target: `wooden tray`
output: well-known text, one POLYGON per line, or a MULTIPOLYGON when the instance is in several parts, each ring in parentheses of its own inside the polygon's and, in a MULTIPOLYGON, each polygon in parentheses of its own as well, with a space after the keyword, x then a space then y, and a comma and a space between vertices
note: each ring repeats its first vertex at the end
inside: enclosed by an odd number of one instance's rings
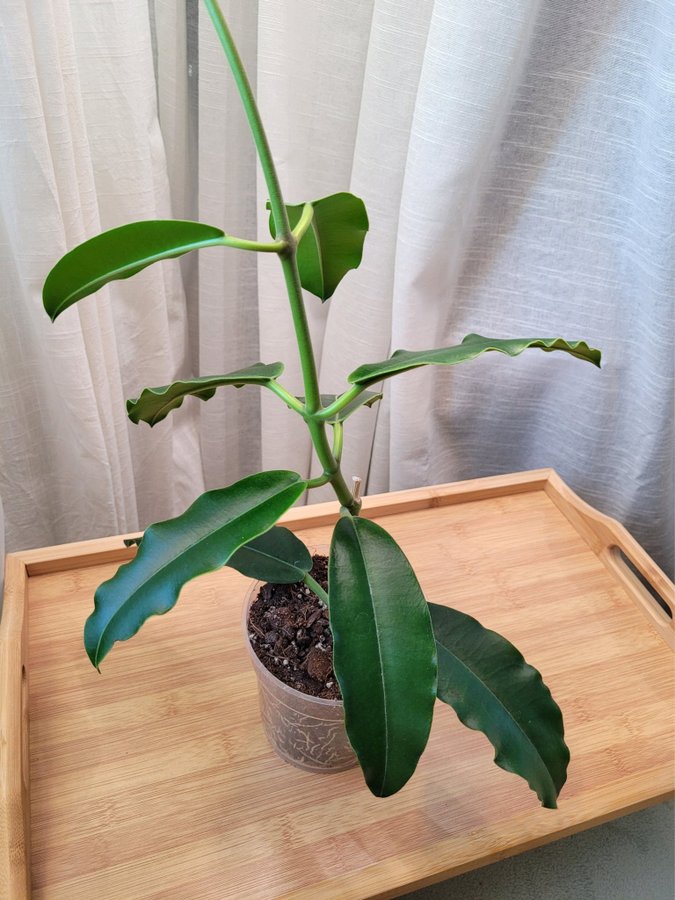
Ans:
MULTIPOLYGON (((119 537, 15 554, 7 558, 5 610, 0 630, 0 897, 39 898, 126 900, 229 898, 386 898, 545 843, 667 798, 673 786, 672 622, 624 562, 621 551, 672 607, 672 585, 622 526, 584 505, 549 469, 367 498, 366 515, 379 518, 405 549, 430 600, 455 605, 509 637, 542 672, 564 712, 573 763, 557 811, 543 810, 523 781, 495 767, 486 738, 461 726, 450 708, 438 705, 429 745, 411 782, 396 796, 379 800, 368 794, 358 769, 332 777, 307 774, 283 764, 267 746, 258 716, 255 679, 240 634, 240 610, 248 580, 227 568, 189 583, 171 615, 150 620, 134 640, 116 647, 98 675, 84 656, 81 633, 95 587, 131 555, 119 537)), ((310 543, 326 542, 337 511, 335 503, 293 509, 285 520, 310 543)))

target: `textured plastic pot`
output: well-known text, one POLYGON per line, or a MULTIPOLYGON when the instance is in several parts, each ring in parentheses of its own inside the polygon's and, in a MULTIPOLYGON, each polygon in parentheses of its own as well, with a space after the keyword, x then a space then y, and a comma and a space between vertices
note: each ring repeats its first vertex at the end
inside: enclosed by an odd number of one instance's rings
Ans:
POLYGON ((357 759, 348 740, 344 725, 343 701, 312 697, 286 685, 269 672, 258 658, 250 643, 248 627, 248 615, 250 607, 257 597, 263 582, 254 582, 245 599, 242 621, 245 643, 257 677, 260 710, 265 733, 270 744, 279 757, 290 764, 306 771, 321 773, 335 773, 344 771, 357 765, 357 759))

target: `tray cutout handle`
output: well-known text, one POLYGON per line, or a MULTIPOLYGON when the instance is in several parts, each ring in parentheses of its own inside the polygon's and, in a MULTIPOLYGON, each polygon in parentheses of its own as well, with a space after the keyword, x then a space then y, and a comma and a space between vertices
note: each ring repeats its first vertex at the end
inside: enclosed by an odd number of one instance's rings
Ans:
POLYGON ((673 614, 675 603, 675 586, 626 529, 616 520, 592 507, 571 490, 554 470, 548 470, 545 491, 557 507, 585 540, 592 550, 616 578, 657 631, 671 648, 675 650, 675 621, 673 614), (641 578, 650 586, 648 590, 641 578))
POLYGON ((616 574, 621 582, 669 645, 675 650, 675 622, 674 618, 675 596, 675 589, 660 569, 649 560, 650 565, 646 565, 641 554, 633 557, 628 547, 612 544, 604 551, 605 561, 616 574))

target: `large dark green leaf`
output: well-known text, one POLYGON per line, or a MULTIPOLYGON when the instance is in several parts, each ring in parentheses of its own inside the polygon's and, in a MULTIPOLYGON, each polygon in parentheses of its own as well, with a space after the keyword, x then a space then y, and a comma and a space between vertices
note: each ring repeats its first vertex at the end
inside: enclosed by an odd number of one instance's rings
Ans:
MULTIPOLYGON (((358 267, 361 261, 365 237, 369 227, 368 217, 363 200, 349 193, 342 192, 312 202, 313 212, 312 222, 302 238, 298 247, 297 261, 302 287, 324 301, 331 297, 339 283, 348 271, 358 267)), ((291 229, 297 225, 306 204, 286 206, 291 229)), ((275 222, 270 215, 270 228, 272 236, 276 237, 275 222)))
MULTIPOLYGON (((325 421, 331 424, 344 421, 362 406, 371 407, 378 401, 382 399, 383 394, 378 392, 365 391, 354 400, 330 418, 325 421)), ((336 400, 338 395, 334 394, 321 394, 320 399, 322 407, 328 407, 336 400)), ((304 396, 296 397, 302 403, 306 402, 304 396)))
POLYGON ((308 549, 291 531, 283 527, 275 526, 265 533, 244 545, 229 559, 228 565, 248 577, 263 581, 279 584, 290 584, 301 581, 312 570, 313 561, 308 549))
POLYGON ((565 782, 570 754, 565 742, 562 714, 537 670, 526 663, 521 653, 501 635, 485 628, 474 618, 451 608, 429 603, 438 650, 438 698, 452 706, 459 718, 467 727, 482 731, 496 749, 495 764, 524 778, 546 808, 556 808, 556 799, 565 782))
POLYGON ((469 334, 463 340, 461 344, 447 348, 422 351, 397 350, 389 359, 380 362, 362 365, 352 372, 347 378, 350 383, 367 386, 400 373, 426 365, 453 365, 470 360, 485 352, 497 351, 515 358, 528 348, 537 348, 547 352, 562 351, 600 367, 601 355, 600 351, 590 347, 583 341, 568 342, 561 338, 499 339, 485 337, 477 334, 469 334))
POLYGON ((128 278, 154 262, 179 256, 193 250, 219 244, 225 233, 218 228, 195 222, 171 220, 150 220, 128 224, 105 232, 79 245, 62 257, 48 275, 43 288, 43 304, 52 320, 77 301, 93 293, 112 280, 128 278))
POLYGON ((171 385, 145 389, 137 399, 127 400, 127 411, 130 419, 136 423, 144 421, 153 426, 166 417, 170 411, 180 406, 186 396, 194 396, 205 401, 211 398, 220 386, 229 385, 240 387, 246 384, 266 384, 279 377, 283 371, 283 364, 279 362, 271 364, 258 363, 250 367, 220 376, 208 376, 174 382, 171 385))
POLYGON ((173 607, 184 584, 195 577, 223 566, 242 545, 268 530, 301 495, 307 485, 298 474, 287 471, 269 471, 250 476, 228 487, 204 493, 181 516, 151 526, 146 530, 136 556, 131 562, 120 567, 115 575, 96 590, 95 608, 85 624, 85 647, 91 661, 97 667, 116 641, 126 640, 136 633, 148 617, 165 613, 173 607))
POLYGON ((428 608, 415 575, 403 552, 388 533, 373 521, 345 516, 338 521, 334 531, 329 561, 329 599, 331 628, 334 640, 334 667, 344 700, 346 729, 371 791, 377 796, 388 796, 399 790, 412 775, 428 740, 436 691, 436 649, 428 608))

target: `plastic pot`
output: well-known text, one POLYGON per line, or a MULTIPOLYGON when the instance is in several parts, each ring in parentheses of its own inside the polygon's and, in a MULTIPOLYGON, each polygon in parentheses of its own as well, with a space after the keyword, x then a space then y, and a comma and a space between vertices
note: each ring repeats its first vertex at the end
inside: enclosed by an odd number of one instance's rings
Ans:
POLYGON ((357 759, 347 737, 344 722, 343 702, 310 696, 287 685, 266 669, 255 653, 249 638, 248 617, 250 607, 257 597, 264 582, 253 582, 244 604, 242 621, 245 643, 257 677, 260 712, 266 736, 271 746, 278 756, 295 767, 308 771, 320 773, 334 773, 344 771, 357 765, 357 759))

